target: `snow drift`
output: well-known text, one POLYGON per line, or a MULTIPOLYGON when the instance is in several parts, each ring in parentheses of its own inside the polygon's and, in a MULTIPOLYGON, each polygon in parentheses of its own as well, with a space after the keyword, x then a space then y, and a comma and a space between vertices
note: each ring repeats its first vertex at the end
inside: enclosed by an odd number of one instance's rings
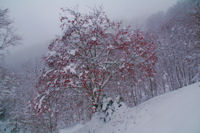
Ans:
POLYGON ((129 108, 125 106, 122 107, 113 114, 112 120, 107 123, 98 120, 98 117, 95 117, 89 122, 84 125, 80 124, 71 128, 67 129, 60 130, 60 133, 200 133, 200 83, 194 84, 169 93, 153 98, 133 108, 129 108))

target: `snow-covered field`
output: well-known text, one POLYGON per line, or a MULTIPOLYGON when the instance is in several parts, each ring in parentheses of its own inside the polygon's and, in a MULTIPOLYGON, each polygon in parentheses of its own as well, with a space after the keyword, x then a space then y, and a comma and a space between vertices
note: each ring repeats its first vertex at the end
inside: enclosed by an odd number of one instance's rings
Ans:
POLYGON ((132 108, 128 108, 124 106, 113 115, 112 120, 107 123, 103 123, 96 118, 95 117, 89 122, 84 125, 80 124, 74 127, 67 129, 61 130, 60 133, 200 133, 200 83, 196 83, 187 87, 182 88, 178 90, 156 97, 141 104, 136 107, 132 108))

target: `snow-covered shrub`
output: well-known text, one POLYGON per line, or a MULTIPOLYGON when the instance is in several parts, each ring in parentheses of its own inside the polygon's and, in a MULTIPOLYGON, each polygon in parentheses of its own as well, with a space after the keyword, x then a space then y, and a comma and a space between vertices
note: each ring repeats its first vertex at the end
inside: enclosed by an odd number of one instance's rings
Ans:
POLYGON ((100 115, 100 119, 104 121, 105 122, 106 122, 110 120, 111 120, 111 118, 114 112, 118 110, 122 105, 123 107, 124 102, 123 104, 123 98, 120 96, 116 97, 114 100, 110 97, 108 97, 104 95, 103 98, 102 102, 100 106, 100 112, 99 110, 100 114, 99 112, 100 115))

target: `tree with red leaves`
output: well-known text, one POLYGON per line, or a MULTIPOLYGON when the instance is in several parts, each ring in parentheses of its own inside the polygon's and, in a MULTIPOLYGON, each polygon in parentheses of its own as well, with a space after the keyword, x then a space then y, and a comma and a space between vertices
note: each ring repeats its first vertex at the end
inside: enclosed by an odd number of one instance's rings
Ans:
POLYGON ((56 102, 54 109, 59 110, 59 107, 65 106, 58 103, 63 104, 62 100, 66 97, 75 93, 77 93, 75 97, 79 96, 87 98, 88 103, 91 105, 90 108, 92 112, 97 112, 102 99, 102 95, 107 93, 105 90, 112 86, 119 86, 129 81, 129 83, 133 85, 139 78, 148 77, 152 77, 155 72, 154 67, 157 59, 154 53, 155 46, 152 40, 146 39, 144 34, 138 30, 136 31, 132 30, 130 26, 123 28, 121 22, 114 22, 109 19, 101 9, 94 10, 89 14, 82 14, 70 9, 62 9, 63 13, 68 13, 69 17, 65 15, 60 18, 63 34, 61 37, 57 37, 49 46, 49 50, 48 54, 45 58, 46 66, 44 72, 41 76, 37 85, 38 95, 34 100, 34 108, 40 113, 51 111, 53 110, 50 101, 56 102), (141 77, 136 77, 135 73, 140 73, 141 77))

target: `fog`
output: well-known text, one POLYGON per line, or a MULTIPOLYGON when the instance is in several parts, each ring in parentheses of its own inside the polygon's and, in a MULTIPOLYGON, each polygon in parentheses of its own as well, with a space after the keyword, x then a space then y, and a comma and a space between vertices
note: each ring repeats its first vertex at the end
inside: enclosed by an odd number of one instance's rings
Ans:
POLYGON ((95 6, 103 6, 105 10, 109 17, 113 19, 121 19, 130 24, 137 26, 141 26, 147 17, 159 11, 165 11, 171 6, 176 3, 177 0, 117 0, 0 0, 0 8, 9 8, 9 15, 11 19, 18 35, 22 37, 21 45, 14 48, 10 48, 9 53, 6 59, 8 64, 15 66, 19 65, 30 59, 34 58, 39 57, 44 54, 47 49, 48 44, 56 35, 60 33, 59 24, 59 15, 61 7, 71 7, 73 8, 78 6, 78 9, 83 12, 87 12, 91 8, 95 6))

